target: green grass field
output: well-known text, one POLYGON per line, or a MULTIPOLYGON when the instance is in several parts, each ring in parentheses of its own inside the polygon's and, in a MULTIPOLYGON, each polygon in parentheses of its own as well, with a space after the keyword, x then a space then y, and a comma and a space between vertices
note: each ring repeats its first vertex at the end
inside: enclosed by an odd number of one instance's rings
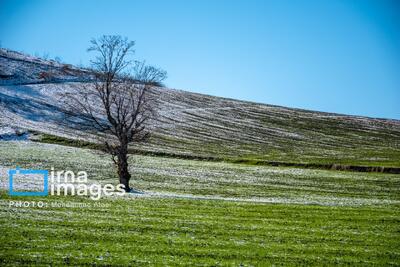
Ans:
MULTIPOLYGON (((398 206, 382 207, 326 207, 322 206, 244 203, 225 201, 168 199, 142 199, 100 200, 109 207, 93 208, 8 208, 9 198, 2 194, 1 205, 0 265, 34 264, 47 265, 53 264, 90 265, 180 265, 263 266, 272 264, 285 265, 326 265, 343 264, 400 265, 400 211, 398 206)), ((49 204, 53 202, 80 202, 92 204, 91 200, 69 197, 23 198, 23 200, 42 201, 49 204)))
POLYGON ((2 187, 0 194, 0 266, 36 265, 125 265, 143 266, 147 265, 228 266, 312 265, 316 266, 333 265, 367 265, 400 266, 400 175, 242 165, 223 162, 212 162, 134 155, 130 160, 134 187, 151 194, 140 197, 104 198, 97 202, 88 198, 68 196, 60 197, 9 197, 5 189, 7 182, 7 169, 18 166, 22 168, 87 170, 90 182, 103 183, 117 183, 110 158, 93 150, 29 142, 0 142, 0 180, 2 187), (49 207, 20 207, 10 206, 11 201, 32 201, 45 203, 49 207), (74 206, 68 207, 52 206, 53 204, 74 206))

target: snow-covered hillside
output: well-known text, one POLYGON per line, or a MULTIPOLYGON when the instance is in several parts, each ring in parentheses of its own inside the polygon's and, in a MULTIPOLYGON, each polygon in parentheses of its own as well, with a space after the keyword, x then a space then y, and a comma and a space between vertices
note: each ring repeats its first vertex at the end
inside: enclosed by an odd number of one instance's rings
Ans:
MULTIPOLYGON (((302 110, 216 97, 166 88, 154 88, 153 93, 159 101, 159 117, 153 122, 154 134, 149 144, 134 145, 136 149, 172 154, 225 158, 286 161, 297 162, 353 163, 371 165, 400 166, 400 121, 396 120, 378 119, 302 110)), ((2 119, 5 126, 22 128, 69 138, 78 138, 93 141, 88 134, 61 127, 54 123, 59 108, 58 93, 67 91, 80 86, 90 80, 85 71, 71 66, 43 60, 2 49, 0 53, 0 71, 1 77, 0 100, 5 109, 5 113, 2 119), (44 76, 43 72, 50 73, 51 77, 44 76)))
POLYGON ((57 82, 78 81, 86 81, 89 77, 87 71, 76 68, 72 65, 59 63, 53 60, 45 60, 27 55, 17 52, 2 48, 0 48, 0 85, 30 84, 35 83, 57 82))

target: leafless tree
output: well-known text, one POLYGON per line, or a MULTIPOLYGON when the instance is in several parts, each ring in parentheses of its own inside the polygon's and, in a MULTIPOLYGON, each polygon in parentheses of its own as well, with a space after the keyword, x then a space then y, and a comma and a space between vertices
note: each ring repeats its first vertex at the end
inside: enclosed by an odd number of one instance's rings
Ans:
POLYGON ((95 52, 96 56, 92 63, 94 81, 76 87, 71 91, 62 94, 65 116, 64 121, 71 126, 96 133, 104 144, 104 150, 111 155, 118 171, 119 180, 127 192, 131 191, 129 184, 131 176, 128 167, 128 145, 133 142, 143 142, 149 137, 150 131, 148 127, 148 122, 155 117, 155 100, 149 92, 154 85, 159 85, 166 77, 166 72, 158 68, 147 65, 143 62, 128 60, 133 53, 134 42, 119 36, 103 36, 97 39, 92 39, 88 51, 95 52))

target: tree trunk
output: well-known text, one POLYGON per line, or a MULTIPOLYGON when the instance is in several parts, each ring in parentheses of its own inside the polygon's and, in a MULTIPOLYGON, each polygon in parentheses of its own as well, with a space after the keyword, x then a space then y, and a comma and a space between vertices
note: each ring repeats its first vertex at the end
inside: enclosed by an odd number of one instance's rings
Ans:
POLYGON ((127 152, 128 152, 127 148, 127 144, 122 144, 118 154, 117 157, 117 165, 119 178, 120 184, 123 184, 126 192, 129 192, 131 189, 129 185, 129 183, 131 176, 128 169, 128 159, 127 152))

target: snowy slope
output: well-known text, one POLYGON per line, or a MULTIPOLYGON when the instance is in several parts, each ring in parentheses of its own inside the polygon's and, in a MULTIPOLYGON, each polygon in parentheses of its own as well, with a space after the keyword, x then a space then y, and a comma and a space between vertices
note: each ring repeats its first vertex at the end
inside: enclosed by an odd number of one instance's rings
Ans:
POLYGON ((55 82, 78 81, 84 81, 88 79, 88 73, 84 70, 76 68, 68 64, 63 64, 50 60, 51 61, 45 60, 2 48, 0 48, 0 85, 8 85, 23 84, 36 83, 55 82))
MULTIPOLYGON (((352 116, 295 109, 222 98, 166 88, 155 88, 153 92, 160 103, 159 116, 151 125, 155 132, 150 143, 133 146, 138 149, 172 154, 230 158, 238 158, 300 162, 354 163, 368 165, 400 166, 400 121, 352 116)), ((3 86, 0 86, 0 100, 6 108, 6 114, 3 118, 7 126, 19 127, 69 138, 77 138, 94 141, 88 134, 60 127, 53 122, 58 115, 58 93, 70 90, 88 79, 85 71, 69 66, 66 72, 62 64, 46 61, 9 51, 1 50, 0 65, 3 86), (44 70, 53 74, 52 79, 48 80, 39 77, 44 70)))

